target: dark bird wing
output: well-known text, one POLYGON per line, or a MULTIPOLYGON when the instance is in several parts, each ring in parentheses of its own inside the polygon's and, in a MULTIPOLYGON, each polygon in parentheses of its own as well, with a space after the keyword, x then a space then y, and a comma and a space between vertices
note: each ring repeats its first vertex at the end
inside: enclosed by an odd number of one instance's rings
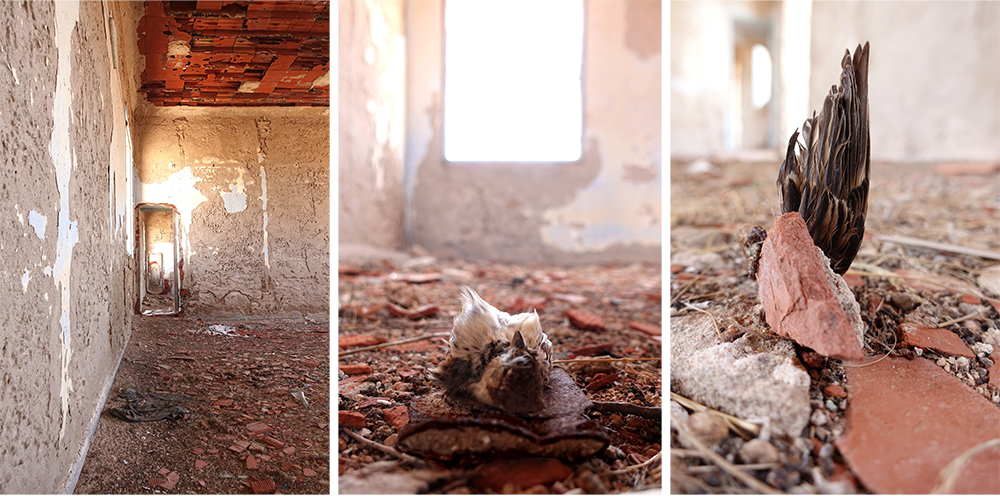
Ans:
POLYGON ((863 238, 869 188, 870 150, 868 94, 869 43, 858 45, 853 57, 848 50, 843 59, 840 85, 832 87, 819 116, 815 114, 804 122, 801 135, 796 131, 789 141, 785 159, 780 170, 777 183, 783 213, 798 212, 804 218, 814 242, 831 260, 831 266, 839 275, 846 272, 857 253, 863 238))

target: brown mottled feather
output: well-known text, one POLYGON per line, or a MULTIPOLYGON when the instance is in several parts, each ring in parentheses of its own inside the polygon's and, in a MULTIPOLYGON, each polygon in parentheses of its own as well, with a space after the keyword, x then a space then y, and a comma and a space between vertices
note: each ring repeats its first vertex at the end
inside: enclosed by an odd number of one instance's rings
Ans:
POLYGON ((842 61, 842 72, 839 86, 833 86, 818 117, 814 114, 803 123, 801 136, 804 143, 799 142, 800 133, 796 130, 789 140, 786 156, 779 173, 777 183, 783 213, 800 212, 814 241, 831 260, 831 266, 836 273, 845 274, 858 251, 863 237, 869 187, 870 151, 868 92, 869 45, 866 41, 865 46, 858 45, 853 57, 848 50, 842 61))

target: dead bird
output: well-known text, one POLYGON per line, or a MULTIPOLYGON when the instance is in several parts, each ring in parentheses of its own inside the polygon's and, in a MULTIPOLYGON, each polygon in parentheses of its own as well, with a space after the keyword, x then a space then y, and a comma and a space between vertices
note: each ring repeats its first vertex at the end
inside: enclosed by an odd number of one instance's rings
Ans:
POLYGON ((804 142, 800 142, 798 129, 792 134, 777 181, 782 213, 797 212, 804 218, 814 243, 831 259, 831 268, 841 276, 847 271, 858 251, 864 234, 869 189, 870 151, 868 89, 869 45, 867 41, 863 47, 859 44, 852 57, 848 49, 841 62, 842 70, 839 86, 833 86, 825 99, 820 115, 805 120, 801 136, 804 142))
POLYGON ((513 316, 490 305, 469 287, 462 287, 462 312, 455 318, 447 356, 438 368, 431 371, 431 378, 444 387, 447 397, 476 401, 484 405, 515 414, 534 412, 545 407, 544 395, 552 366, 551 359, 551 343, 543 332, 536 312, 521 313, 513 316))

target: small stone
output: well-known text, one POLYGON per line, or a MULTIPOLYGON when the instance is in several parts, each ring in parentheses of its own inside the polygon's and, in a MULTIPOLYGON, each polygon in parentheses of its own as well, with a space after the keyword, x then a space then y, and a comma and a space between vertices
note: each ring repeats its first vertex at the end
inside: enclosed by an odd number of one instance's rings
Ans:
POLYGON ((759 438, 755 438, 744 444, 737 452, 744 463, 755 464, 774 463, 778 461, 780 457, 778 449, 770 443, 759 438))
POLYGON ((820 426, 826 425, 828 422, 828 416, 822 409, 818 409, 813 411, 812 415, 810 416, 810 420, 813 425, 820 426))
POLYGON ((727 438, 729 430, 725 421, 717 415, 706 412, 697 412, 690 415, 686 423, 686 427, 692 435, 707 445, 713 446, 717 445, 727 438))
POLYGON ((825 403, 826 408, 831 411, 835 411, 837 410, 837 406, 835 402, 833 400, 829 399, 828 398, 825 403))
POLYGON ((826 386, 823 390, 824 394, 829 397, 845 398, 847 397, 847 393, 842 386, 833 384, 826 386))

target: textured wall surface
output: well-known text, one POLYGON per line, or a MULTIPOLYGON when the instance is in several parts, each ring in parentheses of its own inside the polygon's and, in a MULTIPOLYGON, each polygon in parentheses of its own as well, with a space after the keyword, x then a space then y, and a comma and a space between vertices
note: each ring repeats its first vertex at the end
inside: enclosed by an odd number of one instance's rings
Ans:
POLYGON ((948 2, 813 2, 812 73, 810 88, 810 109, 819 109, 832 84, 837 83, 841 59, 848 48, 853 52, 858 43, 870 42, 870 95, 871 147, 873 159, 891 161, 974 160, 1000 160, 1000 33, 1000 3, 989 1, 952 3, 948 2))
POLYGON ((363 1, 339 2, 339 96, 339 179, 339 240, 343 243, 363 243, 389 249, 401 248, 403 243, 404 197, 403 179, 404 73, 406 56, 403 43, 403 0, 363 1))
POLYGON ((734 101, 730 99, 735 21, 752 17, 780 20, 794 10, 805 14, 787 17, 791 26, 772 26, 785 40, 770 48, 776 70, 779 110, 782 121, 777 143, 781 154, 792 131, 821 106, 832 85, 838 83, 843 52, 870 41, 870 109, 872 158, 878 161, 911 162, 966 160, 1000 160, 1000 22, 1000 4, 991 1, 967 2, 831 2, 827 1, 803 2, 727 2, 671 2, 671 156, 685 159, 731 151, 726 149, 727 113, 734 101), (809 41, 796 44, 798 35, 809 41))
POLYGON ((316 108, 160 108, 150 111, 149 107, 136 126, 136 163, 140 184, 139 203, 170 203, 179 211, 184 284, 189 296, 181 304, 188 313, 203 315, 288 315, 327 314, 329 298, 329 110, 316 108))
POLYGON ((419 2, 408 5, 407 144, 407 166, 413 175, 412 240, 437 255, 462 258, 563 263, 634 260, 660 261, 661 204, 661 103, 660 2, 645 0, 617 2, 585 1, 584 54, 582 79, 584 110, 583 156, 578 163, 444 163, 442 151, 442 58, 441 2, 419 2))
POLYGON ((6 308, 0 321, 0 489, 13 493, 58 492, 74 484, 73 471, 80 468, 88 434, 98 415, 129 331, 135 265, 127 258, 127 236, 120 219, 125 219, 128 170, 124 154, 115 154, 113 141, 124 141, 124 113, 113 102, 123 100, 111 63, 106 19, 99 2, 0 2, 0 50, 6 54, 6 67, 0 71, 0 81, 8 96, 0 101, 0 144, 4 165, 0 169, 0 206, 5 220, 0 223, 1 272, 0 297, 6 308))

